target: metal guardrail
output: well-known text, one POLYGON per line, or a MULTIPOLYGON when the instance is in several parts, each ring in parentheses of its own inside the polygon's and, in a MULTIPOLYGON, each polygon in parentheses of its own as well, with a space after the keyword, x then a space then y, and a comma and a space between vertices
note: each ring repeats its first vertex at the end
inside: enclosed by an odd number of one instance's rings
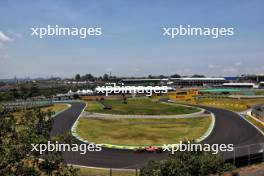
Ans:
POLYGON ((4 112, 5 111, 13 111, 19 109, 28 109, 36 107, 42 107, 52 105, 53 103, 52 99, 48 99, 44 100, 22 100, 11 102, 5 102, 1 104, 1 106, 4 112))

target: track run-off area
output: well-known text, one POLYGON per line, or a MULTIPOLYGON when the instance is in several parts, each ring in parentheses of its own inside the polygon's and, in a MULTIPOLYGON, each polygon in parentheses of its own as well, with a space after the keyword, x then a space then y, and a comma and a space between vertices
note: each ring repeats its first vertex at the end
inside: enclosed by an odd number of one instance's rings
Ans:
MULTIPOLYGON (((198 106, 214 114, 215 118, 215 124, 213 129, 209 136, 201 142, 211 144, 234 144, 235 147, 238 147, 253 144, 264 143, 264 137, 262 133, 244 119, 238 114, 234 112, 227 110, 212 107, 198 106)), ((123 169, 132 169, 139 168, 148 162, 148 161, 155 160, 165 159, 169 153, 165 152, 157 154, 158 153, 135 153, 133 150, 123 149, 104 148, 99 152, 88 152, 85 154, 81 154, 78 152, 63 152, 63 157, 66 163, 76 165, 86 166, 93 167, 112 168, 123 169)), ((82 102, 66 102, 71 105, 68 109, 60 113, 55 117, 51 133, 52 136, 71 132, 71 129, 75 123, 86 106, 86 104, 82 102)), ((72 137, 73 143, 79 144, 84 143, 73 136, 72 137)), ((224 153, 223 155, 225 159, 232 158, 232 152, 230 153, 224 153)), ((240 150, 239 155, 246 155, 248 151, 246 150, 240 150)), ((262 149, 260 145, 251 152, 257 152, 262 149)))

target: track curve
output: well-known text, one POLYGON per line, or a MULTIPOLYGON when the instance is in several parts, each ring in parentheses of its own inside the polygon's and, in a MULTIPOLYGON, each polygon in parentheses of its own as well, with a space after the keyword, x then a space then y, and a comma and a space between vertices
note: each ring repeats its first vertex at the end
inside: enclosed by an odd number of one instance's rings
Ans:
MULTIPOLYGON (((215 121, 215 126, 212 132, 202 143, 215 144, 234 144, 235 146, 239 146, 258 143, 264 142, 264 136, 256 129, 236 113, 226 110, 217 108, 200 106, 201 107, 213 113, 214 113, 216 122, 215 121)), ((134 168, 138 168, 142 166, 151 160, 158 160, 166 158, 168 155, 168 153, 155 154, 151 153, 143 153, 137 154, 130 150, 125 150, 104 148, 99 152, 88 152, 83 155, 78 152, 63 152, 63 157, 66 162, 71 164, 95 167, 116 168, 130 169, 134 168)), ((66 102, 72 105, 70 108, 59 114, 54 118, 54 123, 51 132, 52 136, 69 132, 71 131, 71 128, 85 107, 85 103, 79 102, 66 102)), ((73 142, 79 144, 84 143, 73 137, 73 142)), ((224 157, 228 158, 230 154, 225 154, 224 157)))

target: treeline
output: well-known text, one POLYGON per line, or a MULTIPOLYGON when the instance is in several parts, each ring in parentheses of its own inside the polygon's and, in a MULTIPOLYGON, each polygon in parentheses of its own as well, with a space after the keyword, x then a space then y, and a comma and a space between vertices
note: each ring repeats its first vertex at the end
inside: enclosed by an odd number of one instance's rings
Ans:
POLYGON ((111 80, 112 81, 117 81, 121 79, 119 78, 115 77, 117 76, 108 75, 110 74, 105 74, 102 76, 97 76, 99 77, 94 76, 91 74, 79 75, 81 74, 76 74, 74 78, 75 81, 89 81, 93 82, 98 81, 107 81, 111 80))
MULTIPOLYGON (((76 74, 74 78, 77 81, 111 81, 118 81, 122 79, 129 78, 141 78, 156 79, 169 78, 167 77, 174 78, 179 78, 184 77, 186 76, 181 76, 180 74, 164 75, 151 75, 140 77, 120 77, 114 76, 107 74, 105 74, 102 76, 97 77, 92 75, 93 74, 86 74, 84 75, 76 74)), ((189 77, 196 78, 201 78, 205 77, 204 75, 196 74, 193 75, 189 77)))
POLYGON ((15 88, 11 89, 8 91, 0 93, 0 101, 11 101, 17 99, 25 99, 38 96, 42 96, 49 97, 55 94, 60 93, 64 93, 68 91, 68 88, 66 87, 54 87, 40 88, 38 85, 34 84, 24 84, 22 85, 16 86, 15 88))
POLYGON ((69 90, 76 91, 79 89, 83 89, 92 88, 91 86, 83 85, 67 85, 55 86, 47 85, 46 87, 42 87, 35 83, 22 83, 24 84, 19 84, 15 86, 11 89, 7 91, 3 92, 0 93, 0 101, 12 101, 18 99, 24 99, 41 96, 45 96, 45 97, 49 98, 53 95, 65 93, 67 93, 69 90))

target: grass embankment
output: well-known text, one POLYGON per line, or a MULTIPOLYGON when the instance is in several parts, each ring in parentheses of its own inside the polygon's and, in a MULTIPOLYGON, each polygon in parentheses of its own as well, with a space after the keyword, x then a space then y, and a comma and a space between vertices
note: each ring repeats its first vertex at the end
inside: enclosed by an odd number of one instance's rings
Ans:
POLYGON ((173 115, 184 114, 188 114, 201 111, 199 109, 195 108, 172 104, 172 105, 160 103, 160 102, 153 101, 149 99, 128 99, 126 104, 123 103, 123 100, 104 100, 103 102, 107 105, 111 106, 113 108, 111 109, 104 109, 102 104, 98 102, 94 101, 89 101, 87 106, 86 111, 101 113, 109 114, 134 115, 173 115))
POLYGON ((248 115, 246 115, 245 118, 249 121, 256 126, 263 132, 264 132, 264 125, 259 122, 248 115))
MULTIPOLYGON (((43 111, 47 111, 50 110, 55 113, 57 113, 67 109, 68 107, 68 105, 63 103, 56 103, 58 104, 53 104, 53 105, 41 108, 39 108, 43 111)), ((13 117, 16 117, 19 123, 21 116, 24 114, 22 113, 26 111, 23 110, 19 110, 14 112, 11 114, 15 116, 13 117)))
POLYGON ((209 127, 211 122, 211 117, 201 117, 197 118, 171 119, 163 119, 135 118, 113 119, 101 119, 81 118, 77 127, 77 132, 80 137, 89 141, 101 144, 105 143, 109 144, 124 145, 142 145, 146 146, 150 145, 167 144, 179 142, 180 140, 189 139, 187 140, 197 139, 205 133, 209 127))
POLYGON ((240 99, 222 98, 216 99, 211 98, 207 98, 205 99, 201 99, 196 103, 200 105, 201 105, 217 107, 234 111, 239 112, 244 111, 248 109, 253 106, 257 105, 258 104, 262 104, 264 103, 264 99, 260 98, 252 99, 240 99))
POLYGON ((61 103, 58 103, 54 104, 50 106, 42 108, 41 109, 41 110, 46 111, 50 110, 56 113, 60 112, 67 109, 69 106, 67 104, 61 103))

